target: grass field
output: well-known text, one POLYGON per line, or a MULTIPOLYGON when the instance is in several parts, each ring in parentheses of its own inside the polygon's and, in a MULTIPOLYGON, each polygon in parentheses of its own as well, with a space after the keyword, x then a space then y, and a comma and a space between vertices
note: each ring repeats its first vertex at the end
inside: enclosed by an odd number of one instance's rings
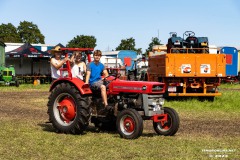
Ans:
POLYGON ((0 152, 0 159, 94 159, 98 160, 109 159, 176 159, 191 159, 195 160, 216 159, 240 159, 240 153, 239 149, 240 143, 240 129, 239 125, 240 121, 240 85, 235 85, 223 84, 220 89, 222 96, 216 98, 214 102, 205 101, 201 102, 196 99, 190 99, 179 101, 166 101, 165 106, 174 108, 179 114, 181 123, 180 128, 176 135, 171 137, 157 136, 153 130, 151 121, 144 121, 144 131, 142 136, 135 140, 131 140, 121 139, 118 133, 110 132, 95 132, 93 125, 90 125, 86 132, 82 135, 69 135, 55 133, 50 123, 45 123, 48 119, 46 112, 46 106, 48 99, 49 91, 48 93, 49 85, 41 85, 37 86, 29 85, 22 85, 18 88, 14 87, 0 87, 0 135, 1 139, 0 152))

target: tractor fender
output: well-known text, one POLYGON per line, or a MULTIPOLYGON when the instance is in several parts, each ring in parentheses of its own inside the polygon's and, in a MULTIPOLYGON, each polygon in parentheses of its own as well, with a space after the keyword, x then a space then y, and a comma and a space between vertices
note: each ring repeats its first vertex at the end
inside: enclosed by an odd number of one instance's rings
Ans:
POLYGON ((91 94, 92 94, 92 92, 89 86, 89 84, 85 84, 84 81, 81 80, 77 78, 71 78, 73 79, 67 78, 58 78, 60 79, 56 80, 53 82, 52 83, 50 87, 50 91, 49 89, 50 93, 58 84, 63 83, 68 83, 75 87, 79 90, 82 95, 91 94))

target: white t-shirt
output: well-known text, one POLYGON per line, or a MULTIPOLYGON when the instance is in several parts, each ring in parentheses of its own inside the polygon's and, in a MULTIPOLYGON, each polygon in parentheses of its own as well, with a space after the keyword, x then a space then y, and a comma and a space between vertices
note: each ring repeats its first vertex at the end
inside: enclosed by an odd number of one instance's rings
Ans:
MULTIPOLYGON (((51 63, 50 67, 51 65, 51 77, 55 79, 58 79, 60 76, 60 70, 55 68, 51 63)), ((61 63, 61 61, 59 61, 54 58, 50 59, 54 62, 53 63, 57 65, 61 63)))
POLYGON ((81 79, 82 80, 83 80, 83 76, 82 72, 84 71, 83 65, 84 63, 83 62, 78 65, 76 64, 75 63, 71 70, 72 74, 72 77, 76 77, 81 79))

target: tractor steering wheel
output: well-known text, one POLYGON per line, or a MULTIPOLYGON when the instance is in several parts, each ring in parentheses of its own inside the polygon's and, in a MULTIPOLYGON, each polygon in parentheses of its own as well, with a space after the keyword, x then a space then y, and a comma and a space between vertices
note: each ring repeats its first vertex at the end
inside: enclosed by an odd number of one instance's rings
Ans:
POLYGON ((192 31, 186 31, 184 34, 185 36, 190 37, 194 37, 195 35, 196 34, 192 31))
POLYGON ((105 86, 109 86, 107 85, 114 80, 115 80, 121 76, 121 75, 119 72, 118 74, 114 73, 115 74, 112 74, 108 76, 103 79, 103 83, 105 86), (116 77, 114 79, 108 80, 107 79, 108 77, 112 77, 110 76, 116 77))
POLYGON ((117 73, 114 73, 110 74, 102 80, 107 81, 107 77, 108 78, 112 76, 116 78, 112 79, 114 80, 118 78, 122 76, 121 75, 120 73, 115 74, 117 73))

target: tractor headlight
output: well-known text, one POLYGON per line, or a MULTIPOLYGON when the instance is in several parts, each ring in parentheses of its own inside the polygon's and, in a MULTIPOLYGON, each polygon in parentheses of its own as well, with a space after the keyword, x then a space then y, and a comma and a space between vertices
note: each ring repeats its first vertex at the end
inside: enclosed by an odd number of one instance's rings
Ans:
POLYGON ((164 98, 159 98, 159 103, 162 107, 164 104, 164 98))
POLYGON ((142 89, 142 90, 146 90, 147 88, 147 86, 143 86, 142 89))

